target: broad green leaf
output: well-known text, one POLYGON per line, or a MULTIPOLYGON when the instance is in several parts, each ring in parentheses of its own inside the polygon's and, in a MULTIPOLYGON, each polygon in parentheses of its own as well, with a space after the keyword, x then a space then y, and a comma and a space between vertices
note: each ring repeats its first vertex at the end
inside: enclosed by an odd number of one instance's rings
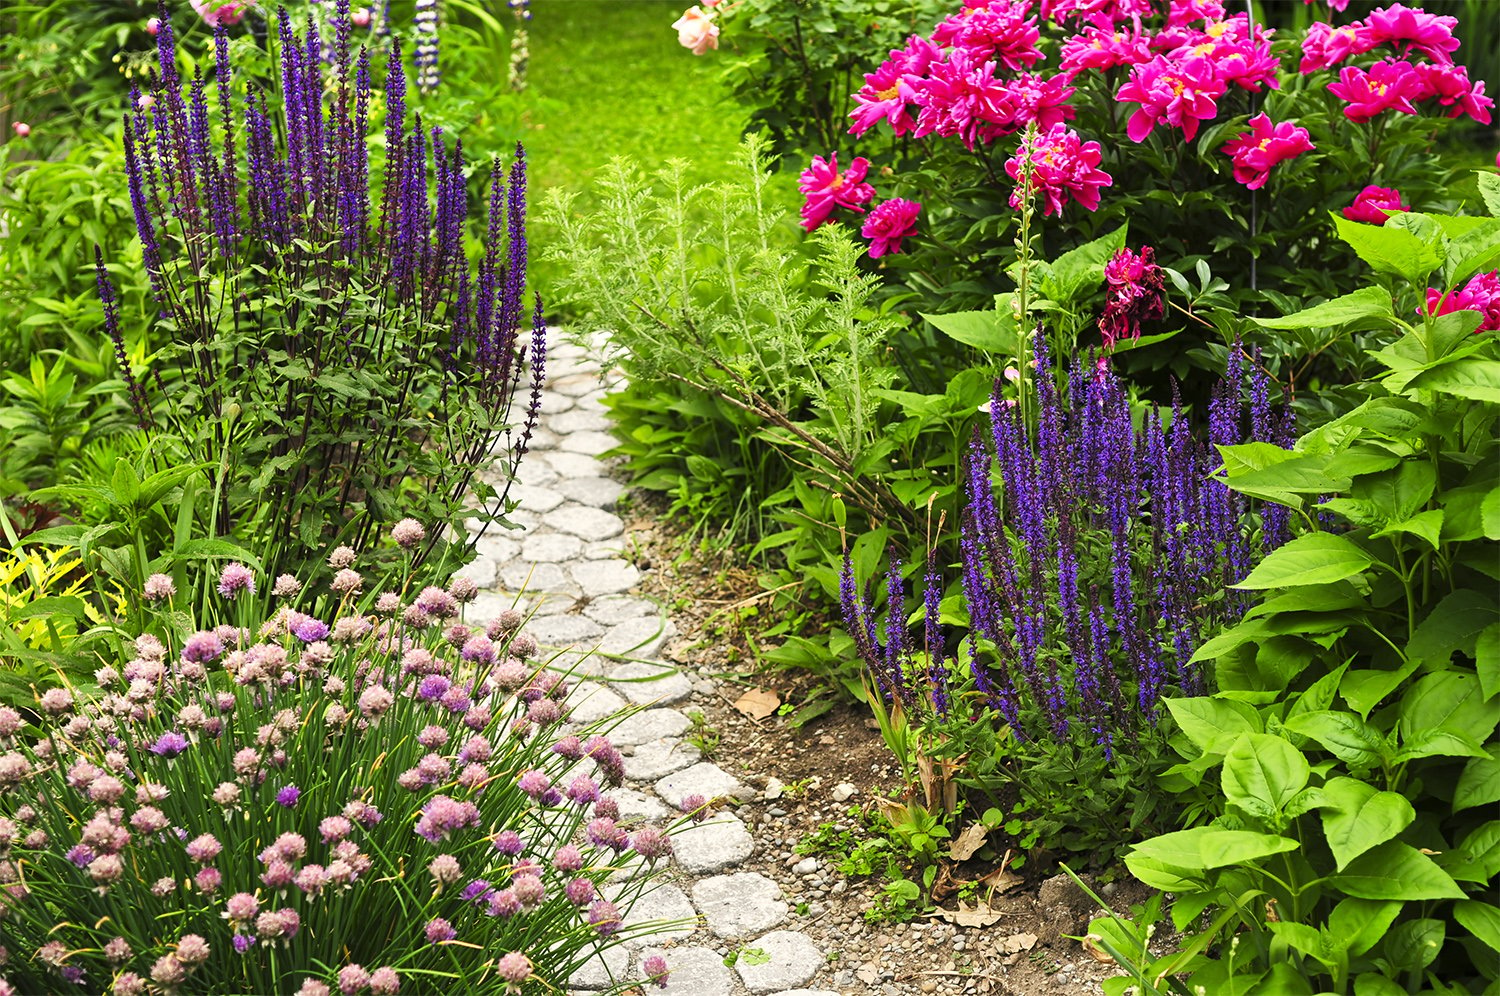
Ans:
POLYGON ((1206 642, 1198 648, 1191 659, 1190 663, 1219 658, 1244 644, 1254 642, 1269 634, 1264 621, 1257 619, 1247 619, 1206 642))
POLYGON ((1291 799, 1306 786, 1310 773, 1309 765, 1301 753, 1284 738, 1267 734, 1248 733, 1242 735, 1226 755, 1221 780, 1222 789, 1228 801, 1247 809, 1246 802, 1260 802, 1276 811, 1282 810, 1291 799))
POLYGON ((1398 466, 1403 458, 1383 447, 1374 445, 1356 445, 1337 454, 1328 461, 1327 468, 1329 473, 1351 478, 1383 471, 1398 466))
POLYGON ((1466 809, 1500 802, 1500 757, 1475 757, 1468 761, 1456 785, 1452 810, 1456 812, 1466 809))
POLYGON ((1009 313, 998 308, 993 310, 959 312, 943 315, 921 315, 930 323, 952 339, 988 352, 1009 355, 1016 353, 1017 339, 1014 320, 1009 313))
POLYGON ((1458 846, 1438 856, 1438 861, 1451 876, 1462 881, 1489 883, 1500 871, 1500 820, 1490 820, 1467 834, 1458 846))
POLYGON ((175 556, 182 560, 216 559, 221 558, 240 560, 253 569, 260 570, 260 561, 251 551, 237 543, 223 539, 201 538, 188 541, 174 551, 175 556))
POLYGON ((1408 660, 1395 670, 1367 670, 1351 671, 1346 674, 1340 687, 1340 694, 1362 719, 1366 719, 1375 707, 1421 666, 1421 660, 1408 660))
POLYGON ((1413 378, 1406 385, 1408 389, 1429 390, 1466 399, 1500 404, 1500 361, 1480 358, 1471 356, 1424 371, 1413 378))
POLYGON ((1493 270, 1500 259, 1500 219, 1484 219, 1464 232, 1452 235, 1451 241, 1447 249, 1448 258, 1444 269, 1444 282, 1449 286, 1458 286, 1478 272, 1493 270))
POLYGON ((1476 640, 1476 669, 1483 696, 1487 702, 1500 692, 1500 622, 1485 628, 1476 640))
POLYGON ((1435 729, 1420 732, 1397 751, 1390 762, 1394 765, 1400 765, 1416 759, 1437 756, 1455 758, 1482 758, 1490 755, 1480 743, 1460 733, 1446 729, 1435 729))
POLYGON ((1371 534, 1372 538, 1379 538, 1399 534, 1415 536, 1427 543, 1431 549, 1436 550, 1439 545, 1442 525, 1445 513, 1443 509, 1431 509, 1401 521, 1389 523, 1379 530, 1371 534))
POLYGON ((1237 474, 1226 479, 1226 485, 1233 490, 1254 497, 1286 504, 1294 502, 1297 496, 1304 494, 1318 495, 1342 492, 1352 484, 1349 478, 1331 476, 1326 469, 1327 461, 1322 457, 1306 456, 1276 463, 1269 467, 1237 474))
POLYGON ((1411 996, 1408 988, 1382 975, 1371 972, 1361 973, 1355 980, 1354 987, 1354 996, 1411 996))
POLYGON ((1254 708, 1241 702, 1210 697, 1194 697, 1179 699, 1165 699, 1168 709, 1185 735, 1203 752, 1224 753, 1243 732, 1262 732, 1259 717, 1254 708))
POLYGON ((1464 735, 1479 743, 1485 742, 1500 722, 1500 710, 1489 706, 1482 695, 1477 676, 1453 671, 1443 671, 1422 676, 1401 698, 1399 727, 1403 740, 1411 740, 1424 731, 1444 729, 1464 735))
POLYGON ((1271 597, 1249 609, 1245 615, 1246 619, 1280 613, 1331 612, 1365 606, 1365 598, 1350 584, 1340 582, 1271 597))
POLYGON ((111 486, 118 502, 123 505, 132 505, 137 502, 140 495, 140 483, 134 469, 128 460, 121 459, 116 461, 111 481, 111 486))
POLYGON ((1500 540, 1500 488, 1492 490, 1484 496, 1480 504, 1480 521, 1484 536, 1488 539, 1495 540, 1500 540))
POLYGON ((1224 444, 1215 445, 1224 463, 1224 469, 1229 478, 1239 475, 1265 469, 1287 461, 1298 459, 1298 453, 1269 443, 1257 442, 1230 445, 1224 444))
POLYGON ((1390 932, 1381 947, 1381 951, 1389 962, 1402 972, 1418 973, 1435 960, 1445 941, 1446 927, 1443 921, 1432 918, 1423 918, 1400 923, 1390 932))
POLYGON ((1249 576, 1233 587, 1252 590, 1269 588, 1305 586, 1339 581, 1361 573, 1373 563, 1374 559, 1358 545, 1343 535, 1315 532, 1297 538, 1274 551, 1252 570, 1249 576))
MULTIPOLYGON (((1328 428, 1351 427, 1363 429, 1373 434, 1400 441, 1407 440, 1429 417, 1426 409, 1405 398, 1387 397, 1368 401, 1331 423, 1328 428)), ((1336 472, 1346 474, 1361 472, 1339 467, 1336 472)))
POLYGON ((1288 946, 1304 955, 1326 963, 1332 956, 1325 942, 1324 936, 1315 928, 1306 924, 1289 921, 1275 921, 1265 924, 1271 933, 1285 942, 1288 946))
POLYGON ((1347 898, 1340 901, 1329 914, 1327 928, 1330 934, 1342 940, 1351 957, 1363 954, 1380 941, 1402 908, 1402 902, 1389 900, 1381 901, 1351 898, 1347 898))
POLYGON ((1475 900, 1464 900, 1455 904, 1454 915, 1460 924, 1494 951, 1500 952, 1500 909, 1491 904, 1475 900))
POLYGON ((1139 857, 1158 862, 1166 866, 1192 872, 1256 861, 1280 853, 1297 849, 1300 845, 1297 841, 1277 835, 1202 827, 1198 827, 1149 839, 1135 846, 1125 859, 1134 872, 1132 858, 1139 857))
POLYGON ((1287 715, 1288 717, 1311 712, 1318 712, 1327 710, 1332 706, 1346 670, 1350 662, 1346 660, 1336 668, 1313 683, 1307 690, 1297 697, 1287 715))
POLYGON ((1322 711, 1303 714, 1288 718, 1285 724, 1287 729, 1315 740, 1346 764, 1356 769, 1368 769, 1379 767, 1388 750, 1385 739, 1377 729, 1353 714, 1340 711, 1322 711))
POLYGON ((1500 218, 1500 175, 1491 170, 1476 170, 1479 191, 1488 211, 1492 216, 1500 218))
POLYGON ((1268 319, 1252 318, 1255 323, 1265 328, 1286 330, 1325 327, 1342 325, 1352 321, 1377 315, 1394 316, 1390 294, 1380 287, 1367 287, 1360 290, 1322 303, 1286 316, 1268 319))
POLYGON ((1129 870, 1139 881, 1152 888, 1181 895, 1198 893, 1205 889, 1205 884, 1195 870, 1182 868, 1179 864, 1142 854, 1133 854, 1126 857, 1125 862, 1129 870))
POLYGON ((1123 225, 1116 230, 1060 255, 1051 261, 1050 271, 1041 280, 1041 292, 1047 297, 1066 305, 1072 304, 1082 293, 1096 290, 1102 282, 1105 264, 1121 248, 1125 245, 1127 226, 1123 225))
POLYGON ((1418 286, 1426 286, 1429 276, 1443 261, 1434 247, 1407 229, 1389 223, 1379 226, 1353 222, 1330 211, 1340 238, 1350 245, 1362 260, 1377 271, 1397 275, 1418 286))
POLYGON ((1411 804, 1399 793, 1377 790, 1365 783, 1348 777, 1335 777, 1324 785, 1324 795, 1330 804, 1321 810, 1323 829, 1339 871, 1343 871, 1350 862, 1367 851, 1394 838, 1415 819, 1415 812, 1411 804))
POLYGON ((1358 898, 1395 900, 1462 899, 1466 895, 1453 879, 1429 857, 1408 844, 1395 840, 1390 840, 1358 856, 1342 871, 1329 878, 1328 884, 1358 898))

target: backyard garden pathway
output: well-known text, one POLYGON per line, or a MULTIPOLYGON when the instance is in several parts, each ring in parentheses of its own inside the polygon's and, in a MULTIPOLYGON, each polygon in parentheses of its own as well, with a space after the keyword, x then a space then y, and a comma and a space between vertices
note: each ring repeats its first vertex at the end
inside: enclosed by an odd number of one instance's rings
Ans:
MULTIPOLYGON (((615 445, 602 397, 622 378, 618 371, 604 372, 583 346, 554 341, 549 352, 541 422, 510 493, 521 505, 512 518, 524 527, 498 536, 493 529, 478 540, 478 559, 462 571, 484 589, 465 615, 470 622, 484 622, 521 600, 535 611, 526 628, 562 668, 572 669, 577 681, 569 700, 572 720, 589 723, 628 714, 609 734, 625 755, 626 785, 609 793, 619 802, 622 821, 665 822, 677 818, 679 803, 690 794, 727 801, 752 799, 760 794, 710 761, 689 741, 691 705, 717 695, 715 681, 665 664, 657 655, 676 628, 658 603, 630 594, 642 577, 630 558, 633 538, 613 509, 626 488, 612 477, 604 454, 615 445)), ((826 973, 826 952, 787 922, 795 916, 778 883, 757 872, 739 870, 758 849, 752 833, 730 809, 722 808, 707 820, 676 835, 670 872, 635 905, 625 924, 665 923, 648 936, 612 949, 569 980, 575 994, 607 989, 616 979, 640 978, 640 962, 654 953, 665 956, 672 974, 662 996, 839 996, 827 988, 804 988, 826 973)))

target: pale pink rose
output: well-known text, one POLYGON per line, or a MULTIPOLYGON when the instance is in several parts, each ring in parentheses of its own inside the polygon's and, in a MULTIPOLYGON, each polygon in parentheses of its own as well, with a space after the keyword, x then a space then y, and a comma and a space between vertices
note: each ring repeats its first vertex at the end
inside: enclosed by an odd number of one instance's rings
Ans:
POLYGON ((360 7, 351 12, 351 21, 357 27, 364 28, 369 26, 371 22, 371 11, 367 8, 360 7))
POLYGON ((717 49, 720 28, 713 20, 711 15, 696 5, 687 10, 671 27, 678 32, 680 44, 700 56, 712 49, 717 49))
POLYGON ((29 136, 31 129, 30 125, 24 122, 17 121, 12 124, 13 131, 18 137, 23 138, 29 136))

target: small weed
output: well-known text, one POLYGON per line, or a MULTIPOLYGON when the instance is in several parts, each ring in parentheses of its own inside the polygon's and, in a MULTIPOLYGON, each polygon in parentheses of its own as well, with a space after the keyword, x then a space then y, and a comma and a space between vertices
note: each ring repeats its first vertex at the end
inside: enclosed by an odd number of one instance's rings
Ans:
POLYGON ((753 966, 767 964, 770 960, 769 953, 760 948, 741 948, 730 952, 723 960, 726 967, 732 968, 742 959, 746 965, 753 966))
POLYGON ((721 734, 709 725, 703 713, 699 710, 695 710, 688 713, 688 717, 692 725, 683 738, 698 749, 703 758, 708 759, 713 756, 720 742, 721 734))

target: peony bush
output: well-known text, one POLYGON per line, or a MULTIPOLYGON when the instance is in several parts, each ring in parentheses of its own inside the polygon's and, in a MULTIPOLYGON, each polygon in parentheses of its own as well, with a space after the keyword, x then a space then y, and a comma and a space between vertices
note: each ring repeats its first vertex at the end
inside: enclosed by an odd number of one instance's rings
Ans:
MULTIPOLYGON (((190 623, 172 578, 154 575, 140 594, 156 625, 98 668, 95 687, 54 687, 39 696, 33 713, 0 707, 0 881, 6 918, 0 992, 378 994, 459 988, 474 993, 553 992, 596 952, 642 931, 623 924, 630 903, 651 885, 650 869, 672 851, 668 827, 625 829, 607 789, 623 778, 622 755, 598 729, 567 727, 568 677, 549 670, 513 608, 482 627, 463 620, 476 586, 461 577, 444 586, 367 591, 355 551, 339 547, 330 557, 332 581, 312 586, 286 574, 269 584, 244 565, 230 564, 205 584, 214 591, 210 616, 190 623), (319 616, 302 611, 314 603, 333 606, 319 616)), ((420 524, 408 520, 394 530, 409 559, 420 524)), ((667 967, 656 958, 642 968, 664 984, 667 967)))

